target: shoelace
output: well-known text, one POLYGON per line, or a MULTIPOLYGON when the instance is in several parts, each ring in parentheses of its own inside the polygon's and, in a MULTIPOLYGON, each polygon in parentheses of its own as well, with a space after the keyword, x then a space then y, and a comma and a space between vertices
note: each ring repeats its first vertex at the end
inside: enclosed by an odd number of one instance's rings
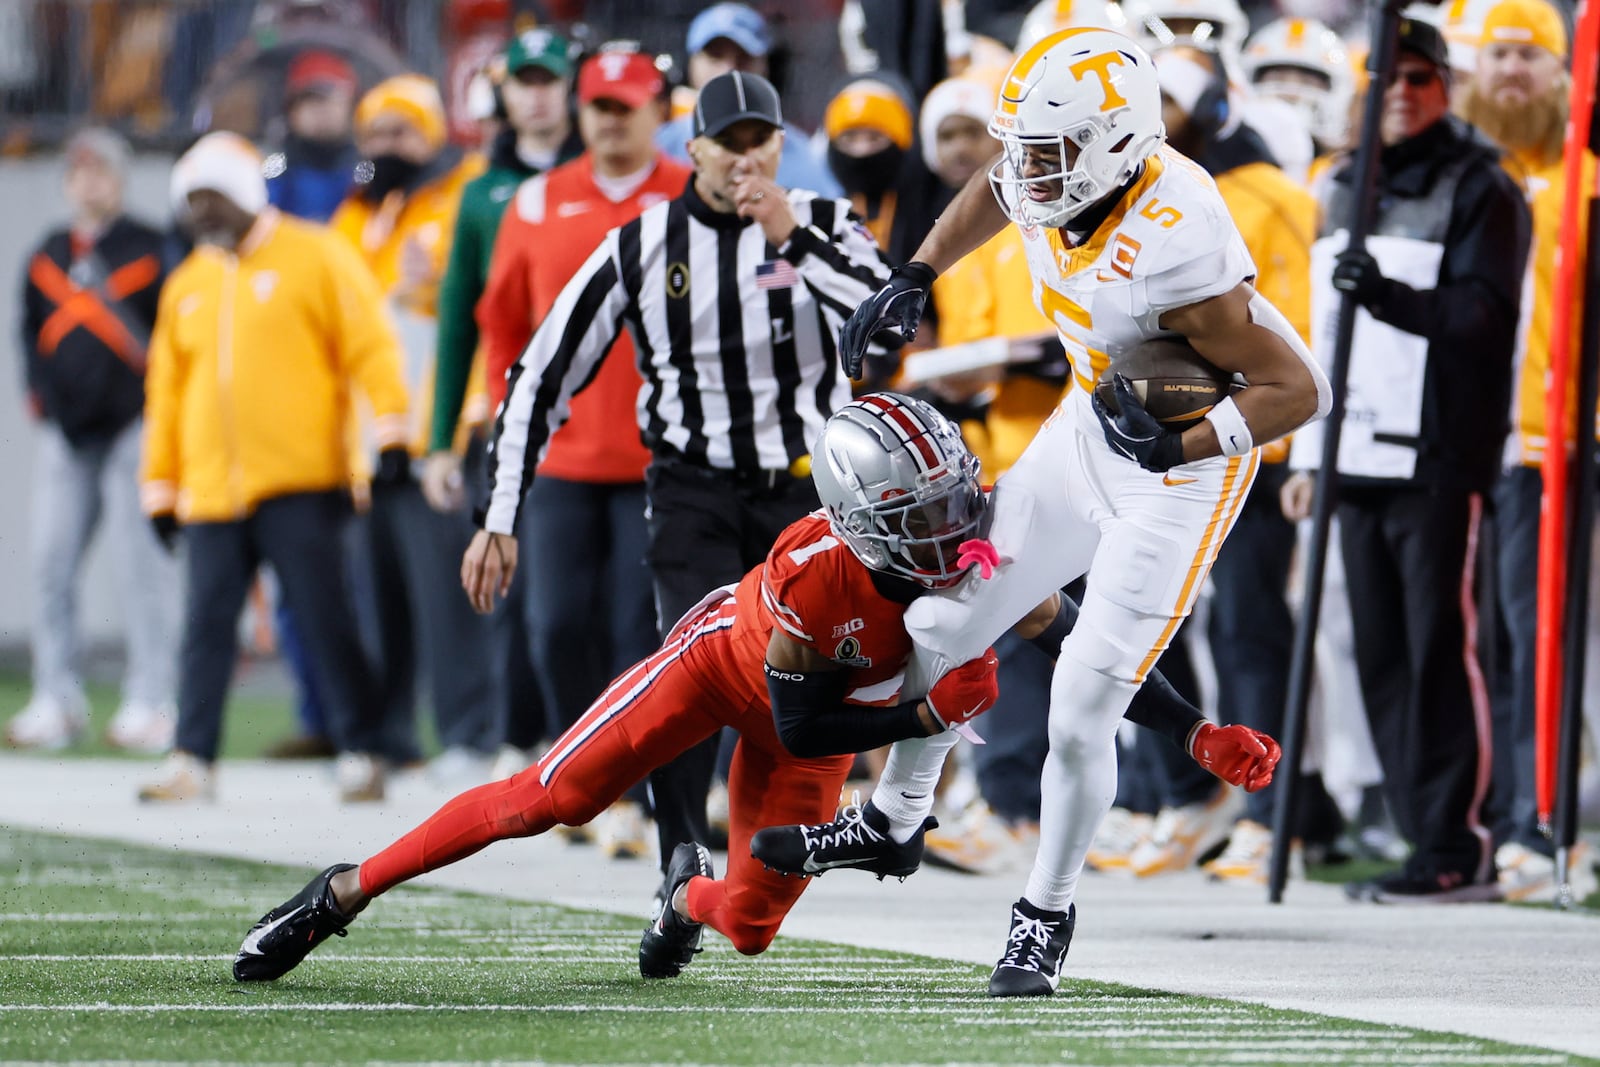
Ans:
POLYGON ((1014 925, 1008 937, 1009 947, 1004 961, 1006 965, 1024 967, 1030 970, 1041 970, 1045 949, 1058 924, 1037 919, 1028 918, 1014 907, 1013 911, 1014 925))
POLYGON ((851 802, 842 809, 839 818, 831 823, 801 827, 805 847, 814 850, 832 845, 855 845, 883 840, 883 836, 864 822, 863 806, 860 802, 859 791, 852 794, 851 802))

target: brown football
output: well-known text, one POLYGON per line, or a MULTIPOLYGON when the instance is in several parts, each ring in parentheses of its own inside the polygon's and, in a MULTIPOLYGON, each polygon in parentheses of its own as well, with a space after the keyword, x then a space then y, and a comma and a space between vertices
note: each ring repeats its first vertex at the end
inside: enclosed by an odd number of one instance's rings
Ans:
POLYGON ((1114 354, 1096 386, 1096 395, 1111 413, 1119 412, 1113 388, 1113 375, 1119 373, 1128 378, 1146 410, 1167 429, 1180 432, 1198 423, 1214 405, 1243 386, 1235 382, 1232 375, 1209 362, 1179 336, 1149 339, 1114 354))

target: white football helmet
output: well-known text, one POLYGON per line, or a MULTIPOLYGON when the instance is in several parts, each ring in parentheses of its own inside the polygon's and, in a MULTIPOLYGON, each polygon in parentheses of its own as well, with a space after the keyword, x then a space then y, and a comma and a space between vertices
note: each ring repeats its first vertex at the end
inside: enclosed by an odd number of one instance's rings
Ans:
POLYGON ((1023 226, 1059 227, 1124 184, 1165 140, 1159 87, 1152 58, 1128 37, 1104 29, 1070 29, 1048 36, 1018 58, 1004 80, 989 131, 1003 146, 1003 154, 988 175, 997 199, 1009 218, 1023 226), (1029 150, 1053 147, 1059 152, 1060 165, 1049 173, 1027 173, 1029 150), (1047 195, 1056 182, 1061 188, 1054 197, 1047 195))
POLYGON ((1355 91, 1355 76, 1344 41, 1330 28, 1317 20, 1288 18, 1270 22, 1248 40, 1243 57, 1244 71, 1258 94, 1281 100, 1295 108, 1303 117, 1311 134, 1325 146, 1343 146, 1348 132, 1350 107, 1355 91), (1324 83, 1320 88, 1304 81, 1272 78, 1278 69, 1303 72, 1324 83))
POLYGON ((931 589, 952 586, 963 574, 956 562, 960 543, 980 536, 986 501, 978 479, 979 463, 965 445, 956 426, 926 402, 891 393, 868 393, 841 408, 828 419, 812 451, 812 479, 834 532, 868 568, 909 578, 931 589))
POLYGON ((1118 0, 1041 0, 1030 9, 1021 26, 1015 46, 1016 53, 1021 54, 1051 34, 1061 30, 1076 28, 1105 28, 1127 33, 1128 21, 1118 0))
POLYGON ((1211 51, 1218 51, 1231 60, 1237 57, 1248 35, 1249 21, 1237 0, 1124 0, 1123 8, 1130 25, 1129 34, 1148 50, 1155 51, 1176 45, 1191 45, 1211 51))

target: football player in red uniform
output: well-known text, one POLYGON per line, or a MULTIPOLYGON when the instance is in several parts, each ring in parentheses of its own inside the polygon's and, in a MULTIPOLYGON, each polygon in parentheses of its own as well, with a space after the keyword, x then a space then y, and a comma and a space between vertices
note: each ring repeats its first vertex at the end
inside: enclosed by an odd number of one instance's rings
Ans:
MULTIPOLYGON (((724 934, 742 954, 762 953, 808 883, 768 870, 750 854, 750 836, 761 827, 823 822, 832 816, 854 752, 957 727, 991 707, 997 696, 993 650, 949 673, 921 699, 904 699, 899 680, 912 649, 901 616, 917 595, 958 581, 980 536, 985 502, 975 461, 951 423, 926 404, 889 394, 869 394, 833 414, 816 444, 813 464, 827 464, 825 508, 787 527, 765 561, 736 586, 716 590, 677 623, 659 650, 619 677, 538 763, 511 778, 465 791, 412 831, 360 864, 333 865, 252 927, 234 961, 237 980, 273 980, 296 966, 318 943, 343 930, 372 898, 427 871, 460 860, 496 840, 540 834, 559 824, 581 826, 649 771, 725 725, 740 732, 730 775, 730 860, 725 878, 715 879, 707 849, 694 843, 678 846, 668 870, 669 900, 640 943, 640 969, 645 977, 675 977, 699 949, 704 924, 724 934)), ((905 876, 921 862, 922 833, 907 842, 878 849, 875 874, 905 876)), ((1153 681, 1152 693, 1171 734, 1199 720, 1199 712, 1153 681)), ((1043 633, 1059 613, 1060 597, 1053 597, 1021 624, 1043 633)))

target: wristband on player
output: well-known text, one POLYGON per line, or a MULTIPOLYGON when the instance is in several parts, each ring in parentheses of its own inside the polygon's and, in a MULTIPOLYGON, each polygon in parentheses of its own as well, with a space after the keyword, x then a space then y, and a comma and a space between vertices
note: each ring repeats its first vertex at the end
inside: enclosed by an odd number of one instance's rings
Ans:
POLYGON ((1235 457, 1247 454, 1254 446, 1253 436, 1248 425, 1231 395, 1214 405, 1204 417, 1213 425, 1223 456, 1235 457))

